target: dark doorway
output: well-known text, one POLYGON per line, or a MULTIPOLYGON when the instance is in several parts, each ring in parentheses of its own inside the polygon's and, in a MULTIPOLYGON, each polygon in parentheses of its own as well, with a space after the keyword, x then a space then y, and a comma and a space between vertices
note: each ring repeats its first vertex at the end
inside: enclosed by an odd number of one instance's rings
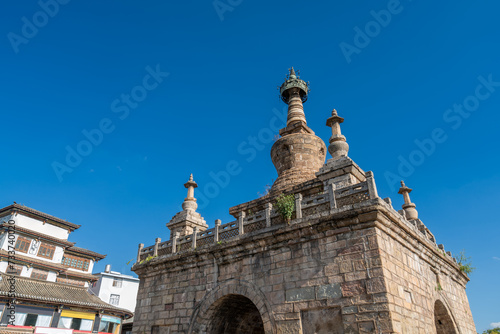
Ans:
POLYGON ((454 324, 448 311, 443 303, 439 299, 435 303, 435 308, 434 312, 435 318, 435 323, 437 334, 457 334, 454 324))
POLYGON ((259 311, 253 302, 244 296, 231 294, 221 298, 213 304, 210 308, 211 319, 209 320, 208 333, 213 334, 264 334, 264 325, 259 311))

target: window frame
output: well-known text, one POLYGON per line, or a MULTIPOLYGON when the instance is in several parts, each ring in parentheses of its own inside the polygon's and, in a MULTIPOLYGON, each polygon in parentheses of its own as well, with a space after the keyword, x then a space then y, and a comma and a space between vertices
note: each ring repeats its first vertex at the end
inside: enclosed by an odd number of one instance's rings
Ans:
POLYGON ((55 252, 56 246, 42 242, 40 246, 38 251, 37 256, 44 258, 46 258, 52 260, 54 256, 55 252), (45 252, 45 254, 41 254, 42 252, 42 248, 45 252), (50 255, 49 257, 47 254, 48 252, 50 255))
POLYGON ((118 306, 120 301, 120 295, 118 294, 110 294, 110 299, 109 304, 116 306, 118 306), (116 301, 116 303, 113 302, 116 301))
POLYGON ((6 270, 6 274, 16 275, 17 276, 21 276, 22 271, 24 266, 19 264, 15 264, 15 263, 13 264, 8 264, 6 270), (16 270, 15 272, 11 271, 10 268, 15 268, 16 270))
POLYGON ((15 246, 15 250, 23 253, 27 254, 30 248, 31 242, 34 239, 27 237, 23 237, 25 236, 18 235, 15 246), (24 241, 24 244, 22 249, 21 246, 24 241))
POLYGON ((112 286, 116 288, 122 288, 123 283, 123 279, 121 278, 113 278, 113 281, 112 286))
POLYGON ((49 272, 47 271, 34 268, 33 267, 31 274, 30 273, 30 278, 32 278, 40 280, 47 280, 48 274, 49 272), (38 277, 33 277, 36 276, 38 277))
POLYGON ((90 267, 90 260, 85 258, 72 255, 68 255, 64 254, 61 260, 61 265, 66 266, 64 267, 72 268, 86 272, 87 272, 89 267, 90 267))

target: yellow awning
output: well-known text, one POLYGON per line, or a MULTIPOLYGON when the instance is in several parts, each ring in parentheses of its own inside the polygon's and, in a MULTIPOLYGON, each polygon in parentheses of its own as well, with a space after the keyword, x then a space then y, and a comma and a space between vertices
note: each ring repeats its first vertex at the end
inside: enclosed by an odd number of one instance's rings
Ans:
POLYGON ((95 320, 95 313, 81 312, 66 310, 62 310, 61 315, 61 317, 65 317, 78 318, 84 319, 95 320))

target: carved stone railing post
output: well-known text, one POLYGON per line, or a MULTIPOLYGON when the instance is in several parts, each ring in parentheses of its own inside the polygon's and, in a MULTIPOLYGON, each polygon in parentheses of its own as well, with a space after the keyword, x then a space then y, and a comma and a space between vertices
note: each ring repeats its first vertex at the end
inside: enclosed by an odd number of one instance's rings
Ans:
POLYGON ((174 235, 174 237, 172 239, 172 253, 176 253, 177 251, 177 243, 179 236, 179 232, 175 232, 174 235))
POLYGON ((196 247, 197 237, 198 231, 198 227, 195 227, 193 231, 192 238, 192 248, 195 249, 196 247))
POLYGON ((221 223, 221 221, 222 220, 218 219, 216 220, 215 221, 214 239, 214 243, 218 243, 219 241, 219 231, 221 223))
POLYGON ((373 173, 372 171, 368 171, 367 173, 366 171, 366 179, 369 193, 370 199, 374 199, 378 197, 377 189, 376 186, 373 173))
POLYGON ((299 194, 295 194, 295 201, 296 217, 297 219, 302 218, 302 201, 303 197, 301 193, 297 193, 299 194))
POLYGON ((238 218, 238 225, 239 235, 245 234, 244 233, 244 222, 245 216, 246 216, 244 211, 241 211, 238 218))
POLYGON ((331 181, 328 184, 327 188, 329 199, 330 205, 330 209, 334 209, 337 208, 335 196, 335 192, 336 188, 335 184, 331 181))
POLYGON ((155 242, 153 253, 153 256, 158 256, 158 251, 159 243, 161 242, 161 238, 157 238, 156 237, 155 242))
POLYGON ((271 225, 271 219, 272 205, 269 201, 269 203, 266 203, 265 214, 266 223, 266 227, 270 227, 271 225))
POLYGON ((138 247, 137 262, 140 262, 141 260, 141 253, 143 249, 144 245, 143 243, 140 243, 138 247))

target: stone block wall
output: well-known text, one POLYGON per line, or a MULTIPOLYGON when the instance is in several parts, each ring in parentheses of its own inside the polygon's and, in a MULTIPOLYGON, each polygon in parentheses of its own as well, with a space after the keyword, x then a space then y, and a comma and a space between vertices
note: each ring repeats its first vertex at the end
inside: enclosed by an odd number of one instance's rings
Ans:
POLYGON ((141 276, 134 328, 134 333, 149 333, 151 326, 161 326, 170 333, 209 333, 214 319, 252 316, 250 305, 254 305, 262 317, 264 333, 357 333, 368 332, 391 333, 392 329, 380 255, 377 246, 377 233, 375 227, 357 229, 352 226, 339 227, 337 222, 330 218, 317 222, 304 222, 298 226, 289 226, 267 232, 249 240, 237 240, 226 245, 213 246, 205 253, 200 250, 197 254, 180 256, 163 263, 149 264, 146 268, 137 270, 141 276), (221 303, 228 296, 239 296, 239 303, 228 301, 221 303), (234 305, 246 305, 241 296, 249 300, 248 309, 237 309, 234 305))
POLYGON ((392 315, 394 331, 398 333, 413 334, 421 334, 436 333, 436 329, 442 327, 437 333, 476 334, 476 332, 465 289, 468 278, 458 270, 458 265, 448 256, 434 244, 427 242, 418 242, 416 237, 404 237, 394 229, 388 228, 379 228, 377 232, 377 237, 388 294, 389 309, 392 315))
POLYGON ((134 334, 152 333, 233 333, 273 334, 344 333, 411 333, 463 334, 476 333, 465 291, 468 278, 458 270, 457 264, 430 240, 383 201, 377 198, 293 220, 290 225, 271 226, 221 242, 158 257, 133 267, 141 279, 134 323, 134 334))

